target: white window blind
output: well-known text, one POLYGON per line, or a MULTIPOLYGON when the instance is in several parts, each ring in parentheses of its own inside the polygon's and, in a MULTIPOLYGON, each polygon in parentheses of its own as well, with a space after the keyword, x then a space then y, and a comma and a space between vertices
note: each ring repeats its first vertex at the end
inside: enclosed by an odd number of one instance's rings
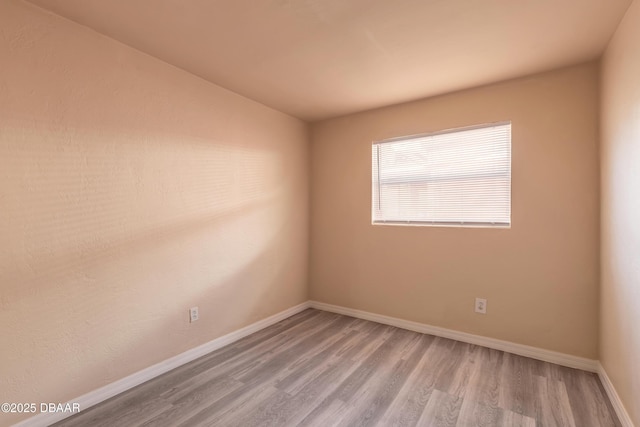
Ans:
POLYGON ((374 143, 372 149, 372 223, 401 223, 461 225, 509 226, 511 214, 511 123, 496 123, 488 125, 445 131, 427 135, 393 139, 374 143))

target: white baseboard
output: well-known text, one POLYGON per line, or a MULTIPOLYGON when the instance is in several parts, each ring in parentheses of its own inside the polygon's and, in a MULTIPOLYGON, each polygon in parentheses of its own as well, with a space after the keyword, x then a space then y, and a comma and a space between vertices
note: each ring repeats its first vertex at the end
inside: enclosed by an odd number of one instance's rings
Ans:
POLYGON ((635 427, 629 415, 606 372, 603 366, 598 361, 598 375, 609 398, 623 427, 635 427))
POLYGON ((543 349, 525 345, 448 329, 373 313, 314 301, 310 301, 310 307, 322 310, 350 316, 393 326, 413 331, 451 339, 507 352, 544 361, 564 366, 592 372, 598 372, 598 362, 594 360, 543 349))
MULTIPOLYGON (((68 402, 71 404, 76 403, 84 410, 169 371, 256 332, 309 308, 309 302, 305 302, 235 331, 220 337, 135 373, 119 380, 83 395, 68 402)), ((57 413, 42 413, 14 425, 14 427, 43 427, 48 426, 72 415, 71 413, 57 413)))

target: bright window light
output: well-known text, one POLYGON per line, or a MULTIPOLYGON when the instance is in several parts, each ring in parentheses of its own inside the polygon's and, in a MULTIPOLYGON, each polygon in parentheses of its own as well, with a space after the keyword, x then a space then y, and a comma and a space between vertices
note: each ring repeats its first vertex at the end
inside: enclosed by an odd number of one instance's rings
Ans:
POLYGON ((444 131, 426 135, 397 138, 374 143, 372 147, 372 223, 378 224, 448 225, 509 227, 511 223, 511 122, 491 124, 444 131))

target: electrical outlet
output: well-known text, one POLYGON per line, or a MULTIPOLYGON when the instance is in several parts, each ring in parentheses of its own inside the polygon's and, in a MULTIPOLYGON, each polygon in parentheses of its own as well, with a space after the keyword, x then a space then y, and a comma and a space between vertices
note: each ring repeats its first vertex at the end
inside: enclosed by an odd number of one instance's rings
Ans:
POLYGON ((475 311, 476 313, 485 314, 487 313, 487 300, 482 298, 476 298, 475 303, 475 311))
POLYGON ((194 307, 190 308, 190 321, 191 323, 197 321, 199 318, 199 312, 198 307, 194 307))

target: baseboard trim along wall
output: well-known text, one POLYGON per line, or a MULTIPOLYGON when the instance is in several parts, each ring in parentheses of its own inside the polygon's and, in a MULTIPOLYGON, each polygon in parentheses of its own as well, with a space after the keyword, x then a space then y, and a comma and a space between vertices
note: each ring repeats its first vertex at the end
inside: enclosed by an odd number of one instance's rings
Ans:
MULTIPOLYGON (((81 411, 87 409, 112 397, 205 355, 211 352, 230 344, 309 308, 309 302, 305 302, 278 313, 240 329, 220 337, 168 359, 107 385, 83 395, 68 402, 69 404, 78 403, 81 411)), ((57 412, 42 413, 14 425, 14 427, 43 427, 48 426, 72 415, 71 413, 57 412)))
POLYGON ((540 360, 564 366, 592 372, 598 372, 598 362, 594 360, 515 343, 453 330, 373 313, 314 301, 310 301, 310 307, 318 309, 372 321, 413 331, 486 347, 540 360))
MULTIPOLYGON (((114 396, 227 345, 307 309, 312 308, 372 321, 400 328, 450 339, 503 351, 564 366, 597 373, 624 427, 634 427, 631 420, 605 371, 598 361, 529 346, 448 329, 340 306, 314 301, 307 301, 240 329, 206 343, 112 383, 67 402, 71 404, 76 403, 80 405, 81 410, 85 410, 114 396)), ((18 423, 14 427, 42 427, 50 425, 72 415, 67 413, 43 413, 18 423)))
POLYGON ((617 414, 622 427, 635 427, 630 417, 630 416, 616 391, 603 366, 598 361, 598 370, 597 372, 603 386, 617 414))

